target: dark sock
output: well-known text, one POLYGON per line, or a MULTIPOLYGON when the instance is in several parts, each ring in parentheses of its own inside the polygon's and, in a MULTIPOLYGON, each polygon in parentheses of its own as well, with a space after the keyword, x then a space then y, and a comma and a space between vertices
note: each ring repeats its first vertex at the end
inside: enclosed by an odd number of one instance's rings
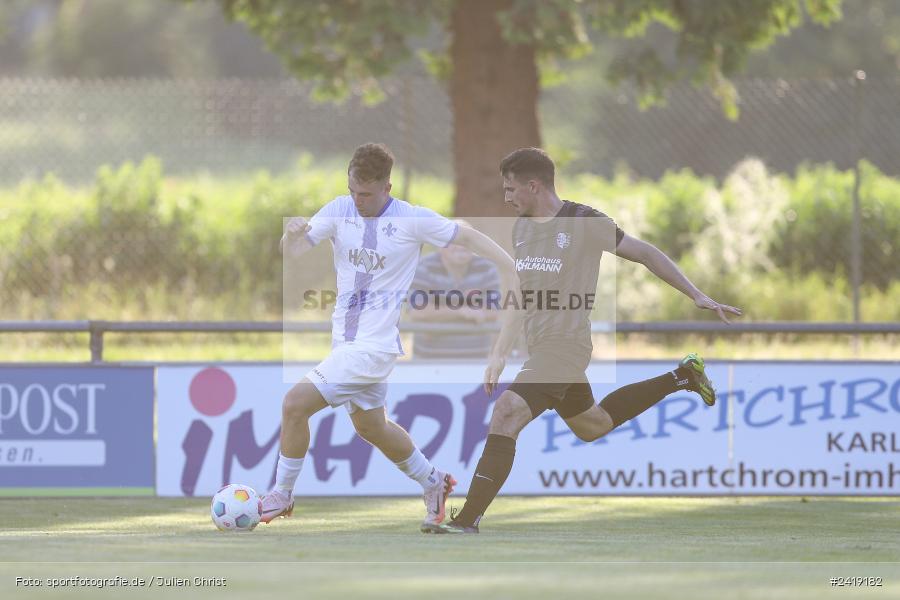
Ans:
POLYGON ((681 366, 675 370, 654 378, 624 386, 607 395, 599 404, 611 417, 615 428, 616 427, 642 413, 668 395, 680 389, 686 389, 688 382, 687 374, 681 366))
POLYGON ((516 441, 512 438, 494 434, 488 434, 483 453, 477 465, 467 496, 464 506, 454 520, 466 526, 476 525, 501 488, 510 473, 514 461, 516 441))

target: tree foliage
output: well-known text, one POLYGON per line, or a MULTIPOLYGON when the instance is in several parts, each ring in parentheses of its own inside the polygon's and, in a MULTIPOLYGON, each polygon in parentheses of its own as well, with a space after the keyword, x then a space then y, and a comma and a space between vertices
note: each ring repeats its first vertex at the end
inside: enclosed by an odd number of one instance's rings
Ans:
MULTIPOLYGON (((508 43, 534 46, 544 68, 563 58, 584 57, 592 48, 590 29, 614 37, 643 38, 651 24, 660 23, 678 36, 673 49, 659 48, 650 43, 626 46, 611 63, 607 74, 613 81, 633 81, 649 101, 659 97, 667 84, 683 79, 712 84, 726 107, 734 107, 734 91, 726 79, 740 70, 753 50, 765 47, 803 23, 805 14, 816 23, 827 24, 841 18, 841 0, 742 0, 738 2, 706 0, 509 0, 497 14, 502 34, 508 43)), ((425 2, 414 0, 340 0, 329 2, 295 2, 291 0, 218 0, 229 17, 241 21, 265 40, 268 48, 280 57, 291 72, 301 78, 315 80, 324 95, 341 97, 351 90, 377 96, 381 79, 414 55, 428 33, 437 29, 447 32, 451 1, 425 2)), ((431 64, 440 64, 431 48, 431 64)))
MULTIPOLYGON (((5 0, 0 7, 0 68, 6 75, 123 76, 189 76, 224 77, 245 76, 268 77, 281 73, 240 27, 228 27, 215 14, 221 12, 211 0, 193 0, 189 6, 152 0, 124 3, 117 0, 5 0), (122 53, 121 39, 140 52, 122 53), (166 53, 153 49, 160 44, 168 47, 166 53), (104 24, 114 23, 110 31, 103 31, 104 24), (154 10, 142 9, 141 4, 151 4, 154 10)), ((777 38, 765 51, 750 51, 744 73, 760 77, 842 77, 861 67, 871 75, 896 76, 900 71, 900 4, 895 0, 842 0, 843 16, 839 21, 830 18, 837 6, 827 4, 825 14, 813 4, 812 19, 803 19, 791 35, 777 38)), ((618 31, 614 28, 592 29, 585 9, 569 10, 582 3, 549 1, 535 3, 540 26, 523 27, 529 3, 518 3, 503 15, 504 33, 511 39, 540 41, 544 80, 557 75, 557 69, 620 72, 640 83, 654 81, 653 71, 663 71, 677 51, 678 33, 664 24, 663 11, 652 21, 649 14, 633 29, 618 31), (563 59, 584 58, 578 65, 563 59), (641 37, 625 37, 639 32, 641 37), (607 71, 614 61, 616 69, 607 71)), ((422 41, 418 32, 400 62, 417 54, 439 75, 446 76, 449 66, 439 33, 445 22, 450 3, 429 1, 425 16, 432 20, 422 41)), ((398 3, 391 3, 392 9, 404 7, 398 3)), ((298 6, 314 3, 294 2, 298 6)))
POLYGON ((269 50, 279 56, 291 73, 300 78, 315 81, 320 97, 340 98, 351 91, 374 98, 381 94, 380 80, 395 68, 413 56, 413 44, 417 37, 425 34, 433 21, 443 19, 446 2, 422 2, 418 0, 344 0, 333 2, 293 2, 289 0, 219 0, 226 15, 245 24, 263 38, 269 50))

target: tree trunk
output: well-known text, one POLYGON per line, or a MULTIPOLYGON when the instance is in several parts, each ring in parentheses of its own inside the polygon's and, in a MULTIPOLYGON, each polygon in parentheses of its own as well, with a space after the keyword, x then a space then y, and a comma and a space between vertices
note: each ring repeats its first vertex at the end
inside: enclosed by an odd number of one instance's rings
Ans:
POLYGON ((534 46, 512 45, 503 39, 496 17, 497 12, 508 7, 511 0, 457 0, 451 20, 451 48, 452 70, 450 89, 454 122, 453 146, 456 190, 455 215, 461 217, 499 216, 512 217, 514 212, 504 205, 499 165, 503 157, 517 148, 540 145, 537 105, 539 88, 534 46))

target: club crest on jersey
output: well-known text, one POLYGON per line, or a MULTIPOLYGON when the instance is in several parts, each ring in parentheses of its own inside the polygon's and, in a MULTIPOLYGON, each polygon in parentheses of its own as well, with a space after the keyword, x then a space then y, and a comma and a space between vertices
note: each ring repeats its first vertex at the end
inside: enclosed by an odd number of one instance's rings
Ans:
POLYGON ((571 240, 571 235, 565 232, 561 232, 557 234, 556 242, 559 248, 564 249, 570 246, 571 240))
POLYGON ((372 250, 363 248, 349 250, 348 257, 349 262, 357 268, 362 267, 367 274, 377 270, 383 270, 385 267, 385 257, 372 250))

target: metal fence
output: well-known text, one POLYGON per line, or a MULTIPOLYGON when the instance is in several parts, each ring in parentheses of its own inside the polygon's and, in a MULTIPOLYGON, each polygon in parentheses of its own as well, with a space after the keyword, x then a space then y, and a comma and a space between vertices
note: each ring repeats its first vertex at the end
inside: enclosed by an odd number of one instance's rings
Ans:
MULTIPOLYGON (((725 116, 720 103, 708 90, 682 84, 669 90, 664 104, 641 110, 634 93, 625 88, 602 95, 586 114, 593 115, 582 132, 580 157, 574 164, 575 169, 611 174, 617 163, 624 163, 638 175, 655 179, 670 169, 688 168, 697 173, 723 178, 746 156, 758 157, 775 172, 792 172, 801 163, 832 163, 842 170, 852 168, 860 158, 869 161, 888 174, 900 176, 900 80, 867 80, 864 73, 858 72, 856 76, 839 79, 754 79, 737 81, 739 118, 733 122, 725 116)), ((552 91, 544 104, 547 109, 572 114, 585 114, 584 99, 574 99, 563 90, 552 91)))
POLYGON ((88 182, 100 166, 153 155, 159 157, 169 173, 190 173, 200 170, 222 173, 260 169, 279 171, 292 167, 302 151, 320 157, 345 156, 348 149, 370 140, 382 140, 395 150, 399 159, 414 169, 449 174, 451 119, 446 97, 438 85, 426 78, 389 83, 386 101, 370 106, 355 98, 341 104, 323 104, 310 100, 310 87, 294 81, 248 80, 92 80, 0 79, 0 181, 13 182, 51 172, 67 181, 88 182))
MULTIPOLYGON (((451 152, 452 117, 447 94, 437 82, 421 75, 388 81, 385 101, 371 106, 355 98, 341 104, 322 104, 309 99, 310 86, 293 81, 245 80, 148 80, 0 79, 0 181, 9 183, 50 172, 66 180, 88 181, 99 167, 153 154, 161 158, 168 172, 223 171, 288 168, 304 150, 318 157, 338 156, 344 161, 348 148, 372 139, 384 140, 411 169, 447 175, 452 167, 451 152)), ((830 162, 846 170, 862 157, 887 173, 900 176, 900 80, 869 80, 851 77, 824 80, 738 80, 740 119, 731 122, 724 116, 720 103, 708 90, 682 84, 669 89, 664 104, 641 111, 635 94, 627 87, 590 93, 563 87, 548 89, 539 106, 544 130, 565 130, 567 148, 575 152, 574 171, 610 174, 622 163, 639 175, 654 178, 669 169, 691 168, 695 173, 723 177, 746 155, 759 157, 775 172, 790 172, 803 162, 830 162)))
MULTIPOLYGON (((246 236, 211 240, 195 235, 200 224, 187 211, 154 221, 134 207, 144 200, 129 195, 160 192, 111 187, 98 192, 103 209, 92 215, 41 213, 47 188, 25 188, 20 183, 51 173, 71 185, 93 182, 98 167, 154 155, 161 159, 165 174, 236 174, 264 168, 276 173, 293 166, 303 151, 323 161, 335 156, 343 166, 348 149, 375 138, 392 146, 405 170, 450 176, 452 121, 447 95, 438 83, 426 77, 411 76, 387 82, 387 100, 372 107, 354 99, 338 105, 311 102, 307 85, 291 81, 79 80, 0 79, 0 318, 195 318, 212 310, 214 318, 251 318, 279 313, 281 274, 276 252, 255 252, 296 197, 273 199, 260 191, 259 212, 273 222, 262 224, 239 214, 246 236), (189 311, 144 309, 167 293, 183 304, 202 294, 216 301, 214 309, 203 306, 189 311), (222 252, 229 244, 247 251, 222 252), (15 195, 13 208, 3 195, 15 195)), ((778 250, 800 275, 821 271, 824 287, 814 293, 845 296, 855 309, 838 314, 762 314, 762 319, 894 319, 890 293, 899 293, 900 186, 875 185, 858 166, 864 159, 889 176, 900 176, 900 80, 876 81, 848 77, 840 80, 738 80, 740 119, 727 121, 717 100, 707 91, 684 85, 672 87, 665 104, 642 111, 629 88, 591 92, 561 86, 544 92, 539 110, 546 139, 563 139, 570 152, 564 172, 611 175, 623 164, 637 176, 657 178, 666 170, 689 168, 699 174, 722 178, 747 156, 759 156, 772 172, 792 172, 802 163, 832 163, 840 169, 856 168, 855 177, 816 192, 817 214, 826 220, 808 224, 806 238, 790 239, 778 250), (869 301, 869 314, 861 314, 860 305, 869 301)), ((665 251, 677 253, 678 223, 671 223, 675 235, 657 242, 665 251)), ((774 269, 785 269, 771 252, 774 269)))
MULTIPOLYGON (((104 337, 106 333, 211 333, 215 334, 240 333, 331 332, 331 322, 296 322, 266 321, 252 322, 224 321, 191 322, 111 321, 80 320, 76 321, 0 321, 0 334, 21 333, 88 333, 91 363, 104 362, 104 337)), ((900 334, 900 323, 812 323, 798 322, 732 323, 686 321, 682 322, 640 323, 624 322, 616 324, 615 329, 619 333, 692 334, 736 335, 749 334, 855 335, 864 334, 893 335, 900 334)), ((497 332, 500 325, 494 324, 483 326, 443 323, 405 323, 400 325, 401 332, 425 332, 439 334, 497 332)), ((605 334, 611 331, 607 324, 594 323, 591 330, 595 334, 605 334)))

